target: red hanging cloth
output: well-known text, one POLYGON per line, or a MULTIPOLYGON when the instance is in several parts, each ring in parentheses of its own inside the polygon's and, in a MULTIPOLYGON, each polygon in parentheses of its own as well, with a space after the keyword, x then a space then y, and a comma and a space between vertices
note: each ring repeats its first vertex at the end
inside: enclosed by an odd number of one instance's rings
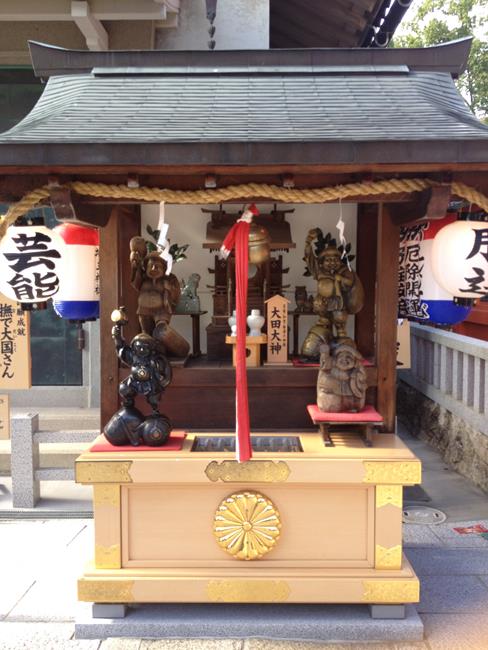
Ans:
POLYGON ((236 305, 236 443, 236 453, 238 462, 245 462, 252 457, 252 449, 250 435, 246 357, 246 330, 247 308, 248 274, 248 246, 250 225, 253 217, 260 213, 253 203, 243 213, 227 234, 220 250, 222 257, 227 258, 233 248, 235 251, 236 305))

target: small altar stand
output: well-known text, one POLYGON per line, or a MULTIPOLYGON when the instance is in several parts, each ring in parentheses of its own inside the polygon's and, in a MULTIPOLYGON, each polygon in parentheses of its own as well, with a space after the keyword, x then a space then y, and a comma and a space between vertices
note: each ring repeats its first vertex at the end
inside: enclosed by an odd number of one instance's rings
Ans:
POLYGON ((372 405, 367 405, 360 411, 356 413, 345 412, 335 413, 321 411, 316 404, 306 406, 313 423, 318 426, 326 446, 334 446, 336 435, 332 432, 340 428, 342 433, 338 440, 351 442, 358 433, 363 437, 364 443, 368 446, 372 446, 372 437, 375 430, 385 424, 383 418, 372 405))
POLYGON ((168 449, 112 448, 100 437, 92 448, 76 460, 76 482, 94 486, 95 557, 77 584, 79 600, 98 604, 98 616, 111 616, 107 604, 156 603, 350 603, 371 605, 373 617, 402 617, 405 604, 419 602, 419 581, 402 551, 402 486, 417 484, 421 479, 421 464, 396 435, 372 433, 370 447, 359 437, 356 445, 326 446, 318 433, 265 433, 253 435, 254 459, 240 464, 233 459, 234 434, 185 433, 173 433, 168 449), (256 536, 238 549, 231 544, 240 535, 254 531, 256 536), (266 507, 264 519, 258 515, 260 504, 266 507), (261 560, 252 554, 266 548, 261 560))

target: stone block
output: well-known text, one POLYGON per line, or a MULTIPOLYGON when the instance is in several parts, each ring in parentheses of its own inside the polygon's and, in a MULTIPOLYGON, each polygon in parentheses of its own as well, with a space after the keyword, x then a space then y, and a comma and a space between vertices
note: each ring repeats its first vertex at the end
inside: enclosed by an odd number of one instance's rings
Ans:
POLYGON ((370 605, 370 614, 373 619, 404 619, 406 614, 406 606, 401 604, 395 605, 383 605, 370 605))
MULTIPOLYGON (((442 404, 428 396, 424 395, 418 387, 414 387, 400 380, 398 391, 398 416, 406 425, 412 434, 427 442, 441 453, 443 458, 446 463, 484 491, 488 493, 488 435, 474 426, 473 413, 472 409, 461 402, 456 402, 458 413, 454 413, 449 409, 447 404, 442 404)), ((477 415, 482 421, 486 421, 485 413, 477 415)))
POLYGON ((39 445, 34 439, 38 426, 38 413, 15 414, 11 419, 11 468, 13 499, 13 506, 21 508, 34 508, 40 497, 40 486, 35 474, 39 464, 39 445))
POLYGON ((165 604, 157 605, 147 604, 129 608, 125 618, 108 620, 94 619, 88 603, 80 603, 75 624, 76 639, 127 637, 150 639, 237 639, 260 638, 264 639, 351 643, 358 640, 365 642, 414 642, 423 640, 423 625, 413 605, 407 605, 405 619, 372 619, 367 605, 291 605, 193 604, 165 604))
POLYGON ((126 604, 116 603, 92 603, 92 617, 99 619, 115 619, 124 618, 126 614, 127 608, 126 604))

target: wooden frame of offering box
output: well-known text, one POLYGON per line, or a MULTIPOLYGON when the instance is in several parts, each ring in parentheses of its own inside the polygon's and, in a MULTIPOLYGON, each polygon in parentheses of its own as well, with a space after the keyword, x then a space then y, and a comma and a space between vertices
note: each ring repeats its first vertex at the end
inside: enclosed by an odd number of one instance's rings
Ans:
POLYGON ((355 445, 325 447, 317 433, 275 433, 252 436, 256 450, 252 461, 237 464, 232 451, 233 434, 189 433, 179 451, 148 451, 84 452, 76 462, 76 482, 94 486, 95 558, 78 583, 79 600, 100 603, 161 602, 250 602, 402 604, 419 601, 419 580, 402 552, 402 488, 421 481, 421 464, 395 435, 374 433, 371 448, 358 438, 355 445))

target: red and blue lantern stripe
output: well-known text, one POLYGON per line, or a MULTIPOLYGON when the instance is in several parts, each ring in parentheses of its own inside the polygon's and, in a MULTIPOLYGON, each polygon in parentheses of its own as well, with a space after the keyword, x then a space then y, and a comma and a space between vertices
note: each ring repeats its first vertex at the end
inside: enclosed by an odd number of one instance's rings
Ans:
POLYGON ((54 229, 62 236, 66 246, 66 253, 64 257, 60 277, 60 286, 53 302, 56 313, 62 318, 75 321, 93 320, 99 317, 98 255, 99 247, 99 234, 97 229, 87 227, 76 224, 64 223, 54 229))
MULTIPOLYGON (((454 325, 465 320, 470 311, 470 307, 457 304, 453 301, 454 296, 441 287, 435 279, 432 268, 432 251, 433 241, 438 231, 447 225, 457 220, 457 214, 450 213, 444 218, 413 226, 405 226, 403 230, 410 233, 402 242, 405 251, 408 246, 419 245, 418 256, 420 261, 416 264, 421 270, 417 277, 413 279, 412 266, 407 258, 406 264, 400 266, 400 274, 404 273, 404 280, 406 288, 406 303, 416 302, 415 314, 407 308, 403 312, 401 299, 399 317, 426 323, 430 322, 447 326, 454 325), (416 296, 409 292, 415 280, 420 281, 420 295, 416 296)), ((404 257, 409 257, 404 251, 404 257)))

